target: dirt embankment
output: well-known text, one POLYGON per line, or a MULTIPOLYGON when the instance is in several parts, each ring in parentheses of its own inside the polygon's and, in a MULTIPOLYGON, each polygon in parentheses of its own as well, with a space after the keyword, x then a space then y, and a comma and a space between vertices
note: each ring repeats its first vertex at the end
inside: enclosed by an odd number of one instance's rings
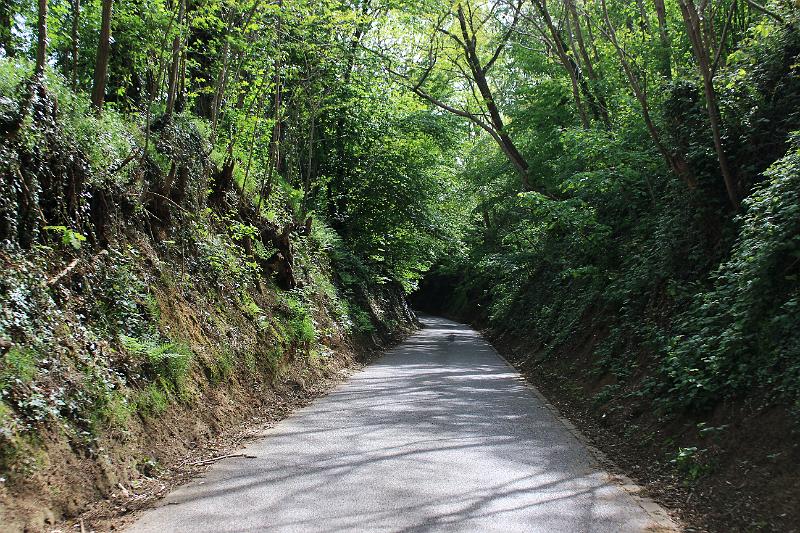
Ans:
MULTIPOLYGON (((4 532, 66 530, 80 524, 77 517, 82 517, 85 529, 110 530, 133 510, 142 508, 174 486, 186 480, 263 428, 329 390, 373 353, 416 325, 398 289, 364 289, 361 330, 354 328, 339 308, 328 284, 306 280, 306 295, 287 293, 264 281, 247 289, 208 277, 185 278, 176 273, 174 259, 158 253, 147 237, 128 240, 124 269, 117 254, 77 273, 59 289, 59 299, 53 302, 56 324, 47 328, 54 351, 47 355, 14 347, 0 352, 0 379, 13 371, 20 377, 7 388, 17 409, 2 420, 10 432, 2 437, 11 445, 3 450, 0 489, 0 530, 4 532), (92 296, 111 275, 125 272, 124 284, 137 283, 141 291, 124 296, 133 303, 125 320, 143 319, 147 334, 135 339, 124 336, 97 338, 100 322, 91 316, 104 306, 92 296), (44 402, 40 421, 33 419, 29 398, 44 402), (15 367, 22 354, 31 354, 25 368, 15 367), (112 380, 106 393, 94 390, 112 380)), ((7 258, 9 271, 33 266, 30 262, 7 258)), ((60 262, 42 261, 54 271, 61 271, 60 262)), ((330 271, 324 264, 315 277, 330 271)), ((39 311, 33 322, 48 318, 39 311)))
POLYGON ((584 337, 575 339, 545 359, 539 358, 530 340, 510 338, 497 331, 485 331, 486 336, 500 352, 600 449, 625 473, 642 485, 653 498, 678 513, 690 531, 730 532, 769 531, 786 533, 800 531, 800 429, 795 415, 785 406, 767 405, 757 397, 741 399, 734 403, 720 403, 713 411, 704 413, 665 412, 645 396, 626 393, 641 390, 642 380, 647 379, 646 361, 642 361, 638 375, 624 384, 617 384, 611 377, 594 372, 593 349, 604 333, 588 331, 584 337))
POLYGON ((23 483, 10 486, 0 485, 0 520, 3 532, 65 530, 82 524, 87 531, 110 531, 129 521, 138 510, 147 508, 172 489, 206 470, 215 458, 231 453, 294 411, 329 391, 379 353, 383 347, 401 338, 404 330, 398 329, 395 337, 376 343, 374 338, 363 338, 340 344, 322 365, 296 360, 280 377, 261 383, 236 379, 229 380, 226 385, 209 387, 195 402, 175 405, 158 417, 133 417, 126 427, 110 431, 97 439, 93 449, 81 450, 70 445, 63 434, 49 433, 43 435, 39 456, 44 463, 23 483))
POLYGON ((112 531, 120 529, 134 521, 142 511, 154 505, 173 489, 201 475, 220 459, 238 454, 247 443, 264 435, 266 431, 298 409, 310 404, 313 400, 328 393, 378 355, 388 346, 403 339, 404 333, 402 329, 383 343, 376 343, 375 339, 363 338, 341 347, 323 368, 314 368, 310 373, 298 368, 266 389, 239 392, 238 399, 227 396, 209 399, 209 408, 201 416, 182 410, 151 424, 153 431, 148 438, 149 442, 139 444, 139 449, 147 449, 158 467, 135 473, 127 482, 118 484, 102 497, 84 505, 81 512, 67 519, 56 519, 52 527, 45 527, 45 531, 60 530, 65 531, 82 526, 86 531, 112 531))

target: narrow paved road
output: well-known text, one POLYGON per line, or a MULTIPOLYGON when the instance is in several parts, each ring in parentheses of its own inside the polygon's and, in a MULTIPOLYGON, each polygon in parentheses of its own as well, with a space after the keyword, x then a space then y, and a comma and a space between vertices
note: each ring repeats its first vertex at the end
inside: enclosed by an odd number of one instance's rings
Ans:
POLYGON ((638 501, 603 472, 587 450, 520 379, 473 330, 442 318, 423 318, 426 327, 329 395, 292 415, 244 451, 258 458, 230 458, 217 464, 203 477, 171 493, 159 507, 148 512, 129 529, 129 533, 291 531, 295 532, 390 531, 615 532, 662 531, 638 501))

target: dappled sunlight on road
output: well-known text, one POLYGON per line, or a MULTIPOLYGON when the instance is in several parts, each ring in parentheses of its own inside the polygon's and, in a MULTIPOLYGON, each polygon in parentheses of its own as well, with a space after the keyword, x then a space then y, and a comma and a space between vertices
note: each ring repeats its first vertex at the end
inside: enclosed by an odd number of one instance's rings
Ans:
POLYGON ((629 495, 614 484, 579 443, 529 389, 473 330, 443 319, 425 317, 426 327, 328 396, 291 416, 245 450, 258 459, 234 458, 219 463, 205 477, 171 494, 162 507, 146 515, 132 530, 137 532, 164 531, 180 525, 183 531, 483 531, 611 532, 642 531, 651 523, 649 517, 629 495))

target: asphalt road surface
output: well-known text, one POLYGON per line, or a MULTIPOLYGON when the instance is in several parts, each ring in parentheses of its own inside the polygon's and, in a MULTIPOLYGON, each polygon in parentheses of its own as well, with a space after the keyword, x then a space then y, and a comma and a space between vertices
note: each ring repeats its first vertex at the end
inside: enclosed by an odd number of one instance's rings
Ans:
POLYGON ((242 451, 257 458, 229 458, 214 465, 206 475, 170 493, 158 507, 147 512, 128 529, 128 533, 213 532, 465 531, 538 532, 621 532, 666 531, 671 529, 655 505, 637 498, 598 465, 590 452, 479 335, 465 326, 439 318, 422 317, 426 327, 322 399, 292 415, 242 451))

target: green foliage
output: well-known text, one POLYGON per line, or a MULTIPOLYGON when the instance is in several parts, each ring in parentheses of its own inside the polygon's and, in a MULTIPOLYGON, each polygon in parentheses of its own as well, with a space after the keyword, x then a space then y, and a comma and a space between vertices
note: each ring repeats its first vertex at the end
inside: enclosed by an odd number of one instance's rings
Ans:
POLYGON ((190 348, 186 344, 168 342, 164 343, 150 338, 136 338, 121 336, 120 341, 125 349, 132 355, 143 359, 144 371, 151 379, 157 380, 164 390, 176 393, 180 396, 185 390, 185 384, 191 365, 193 354, 190 348))
POLYGON ((729 257, 712 275, 713 287, 696 295, 689 310, 679 318, 678 335, 673 337, 664 369, 672 385, 669 393, 686 404, 710 404, 723 397, 757 387, 766 389, 770 395, 794 401, 800 400, 800 338, 796 326, 797 309, 800 302, 800 162, 800 148, 795 139, 795 146, 765 173, 767 179, 745 202, 746 209, 740 220, 741 229, 729 257))
MULTIPOLYGON (((107 402, 101 409, 99 415, 101 419, 112 427, 124 430, 137 407, 135 400, 130 398, 125 394, 117 391, 111 394, 107 402)), ((143 411, 147 411, 146 407, 143 411)))
POLYGON ((179 343, 165 342, 150 338, 134 338, 120 335, 120 342, 127 353, 140 362, 142 374, 147 381, 145 387, 132 393, 129 398, 115 393, 110 396, 102 409, 102 416, 113 425, 121 426, 134 411, 147 416, 159 415, 166 411, 172 400, 188 400, 189 396, 186 385, 193 359, 193 353, 187 345, 179 343))
POLYGON ((282 300, 288 321, 289 334, 291 338, 301 343, 308 344, 315 341, 317 337, 317 333, 315 323, 313 317, 306 304, 299 298, 291 294, 286 294, 282 300))
POLYGON ((137 411, 143 415, 158 415, 163 413, 167 410, 169 403, 169 397, 162 387, 155 383, 151 383, 142 390, 138 392, 134 395, 133 402, 137 411))
POLYGON ((64 226, 46 226, 42 228, 47 231, 52 231, 61 235, 62 244, 66 247, 67 245, 75 250, 79 250, 82 242, 86 240, 85 236, 64 226))
POLYGON ((35 377, 40 357, 35 351, 29 348, 23 348, 13 347, 2 357, 2 368, 0 368, 0 393, 4 394, 12 387, 18 384, 23 385, 30 383, 35 377))
MULTIPOLYGON (((35 5, 11 2, 13 32, 0 27, 0 262, 0 337, 14 341, 0 368, 2 437, 13 440, 47 423, 71 428, 74 442, 89 442, 104 426, 123 428, 134 413, 154 417, 203 389, 201 367, 210 383, 225 384, 241 370, 270 372, 276 380, 298 362, 322 364, 328 349, 349 333, 378 335, 397 327, 395 288, 411 293, 431 265, 459 283, 453 296, 459 307, 504 333, 533 340, 541 364, 591 331, 590 374, 613 379, 594 399, 605 406, 631 396, 653 398, 662 410, 712 408, 718 401, 759 390, 775 401, 800 402, 800 338, 797 334, 800 160, 789 133, 800 129, 800 47, 795 12, 773 2, 788 24, 779 24, 747 2, 702 3, 715 69, 710 99, 697 69, 699 62, 677 3, 667 3, 665 33, 654 5, 613 0, 580 3, 578 16, 567 2, 522 3, 519 18, 507 1, 471 2, 468 10, 481 25, 471 38, 477 57, 465 57, 459 41, 458 4, 426 2, 193 1, 179 18, 174 0, 116 2, 112 19, 113 47, 103 110, 90 106, 100 21, 100 2, 82 4, 77 30, 79 55, 72 56, 72 3, 52 1, 44 78, 33 78, 35 5), (193 327, 172 300, 199 303, 193 340, 213 329, 226 344, 203 359, 172 337, 170 326, 193 327), (724 155, 735 170, 734 183, 747 198, 737 219, 729 208, 720 168, 724 155), (45 281, 80 253, 81 265, 62 283, 52 287, 45 281), (708 132, 718 110, 721 124, 717 143, 708 132), (181 48, 173 65, 173 39, 181 48)), ((698 477, 697 450, 682 447, 674 463, 691 478, 698 477)))
MULTIPOLYGON (((485 138, 461 145, 469 150, 460 172, 474 201, 460 231, 462 251, 439 260, 436 277, 458 283, 448 308, 487 321, 497 332, 531 340, 536 362, 547 365, 549 356, 570 357, 574 342, 587 342, 592 365, 586 380, 613 377, 615 385, 604 388, 594 400, 600 404, 621 402, 628 394, 653 400, 665 414, 682 409, 708 410, 723 400, 749 395, 796 406, 800 393, 799 343, 795 325, 798 301, 798 166, 797 143, 789 133, 800 128, 798 112, 800 48, 798 33, 749 8, 727 3, 735 18, 725 36, 714 82, 721 115, 722 144, 745 199, 739 217, 730 210, 710 129, 707 99, 678 6, 667 6, 668 26, 677 30, 665 57, 654 11, 630 3, 607 1, 607 19, 600 4, 584 5, 586 21, 603 29, 604 35, 591 37, 585 57, 575 39, 584 22, 572 20, 564 31, 584 78, 573 85, 568 66, 556 54, 542 55, 530 43, 539 30, 549 31, 540 11, 528 11, 521 25, 530 31, 498 58, 513 68, 492 74, 491 84, 508 125, 507 131, 526 160, 536 191, 519 193, 519 180, 494 139, 485 138)), ((444 85, 430 87, 449 104, 476 111, 481 103, 459 88, 455 71, 441 74, 444 85)), ((554 19, 569 18, 566 2, 554 2, 547 5, 554 19)), ((781 11, 781 15, 796 21, 796 13, 781 11)))
POLYGON ((235 366, 234 354, 229 350, 221 350, 221 351, 215 355, 210 370, 210 378, 211 382, 217 384, 222 383, 228 379, 233 374, 235 366))
MULTIPOLYGON (((109 169, 113 168, 129 156, 136 143, 141 142, 141 135, 132 123, 121 114, 111 109, 100 118, 91 109, 88 95, 73 92, 63 77, 54 72, 48 71, 46 76, 47 96, 55 102, 58 112, 56 116, 59 134, 66 144, 80 151, 87 161, 89 174, 88 178, 97 180, 99 185, 107 178, 109 169)), ((4 79, 0 86, 0 97, 4 97, 16 103, 23 101, 28 79, 33 70, 33 65, 29 61, 18 59, 0 58, 0 78, 4 79)), ((36 123, 23 121, 24 128, 21 133, 34 147, 42 142, 42 134, 36 123)), ((20 109, 11 112, 17 115, 25 111, 20 109)))
POLYGON ((365 335, 369 335, 375 333, 376 329, 371 316, 369 313, 360 307, 356 307, 352 313, 352 328, 355 333, 365 335))
POLYGON ((695 482, 702 477, 708 474, 711 470, 711 466, 703 461, 703 455, 707 452, 706 448, 699 451, 697 447, 681 447, 670 462, 684 478, 687 485, 695 482))
POLYGON ((249 317, 255 320, 259 319, 263 314, 263 310, 257 305, 250 294, 246 291, 242 291, 240 297, 242 302, 241 307, 242 311, 249 317))
POLYGON ((371 110, 372 114, 366 125, 368 132, 362 149, 370 155, 364 166, 357 166, 347 180, 347 220, 352 221, 347 235, 347 245, 375 266, 381 274, 397 281, 408 291, 414 288, 417 280, 443 250, 447 220, 456 210, 456 206, 451 205, 453 192, 448 187, 451 175, 447 151, 448 139, 436 138, 443 133, 427 124, 422 124, 430 130, 420 130, 416 116, 386 116, 386 111, 371 110))
POLYGON ((161 310, 160 305, 156 297, 149 293, 144 296, 144 303, 148 314, 153 325, 157 325, 159 323, 161 316, 161 310))
POLYGON ((376 28, 374 14, 353 3, 289 0, 282 5, 249 0, 239 3, 191 2, 181 21, 173 1, 115 3, 112 18, 113 41, 103 108, 95 109, 90 102, 101 19, 99 2, 81 4, 77 28, 78 61, 72 56, 72 3, 49 2, 47 63, 42 80, 34 76, 36 5, 11 2, 13 34, 0 45, 0 174, 0 230, 0 337, 16 345, 0 361, 2 461, 17 462, 35 455, 19 442, 50 429, 77 447, 95 448, 102 432, 127 432, 132 416, 160 416, 180 401, 191 405, 211 385, 224 386, 239 379, 278 378, 304 364, 324 365, 327 355, 352 331, 383 334, 398 325, 392 317, 365 311, 390 304, 381 298, 401 286, 409 291, 423 272, 452 242, 463 207, 453 162, 460 130, 450 118, 433 115, 383 75, 371 55, 352 44, 352 35, 376 28), (196 328, 184 338, 210 336, 224 347, 193 351, 172 339, 177 328, 196 328), (183 46, 176 95, 167 94, 174 38, 183 46), (291 268, 296 288, 284 293, 272 283, 277 268, 291 268), (77 266, 55 284, 46 283, 80 256, 77 266), (168 114, 167 99, 175 95, 176 107, 168 114), (197 309, 185 310, 186 302, 197 301, 197 309), (285 234, 289 246, 276 247, 285 234))
POLYGON ((151 332, 156 322, 153 315, 156 310, 153 306, 152 296, 148 293, 146 283, 135 269, 140 256, 140 251, 132 246, 125 250, 110 250, 109 255, 114 259, 114 265, 100 281, 98 300, 92 309, 93 316, 108 335, 122 334, 128 336, 141 336, 151 332))

